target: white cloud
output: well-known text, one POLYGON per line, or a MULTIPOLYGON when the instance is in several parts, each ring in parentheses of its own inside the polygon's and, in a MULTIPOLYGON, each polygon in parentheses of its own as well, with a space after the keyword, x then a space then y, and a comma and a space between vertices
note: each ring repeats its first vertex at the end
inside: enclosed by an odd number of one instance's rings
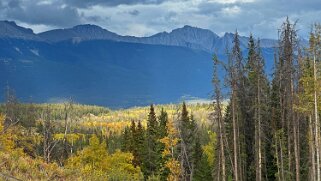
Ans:
POLYGON ((138 24, 132 23, 134 24, 128 24, 126 28, 127 32, 123 33, 125 34, 129 34, 133 32, 135 32, 136 36, 142 37, 144 36, 148 36, 148 35, 156 33, 156 30, 148 27, 149 26, 147 26, 143 24, 138 24))
POLYGON ((227 7, 222 9, 222 13, 225 15, 232 16, 239 14, 241 11, 240 7, 236 6, 231 6, 233 7, 227 7))
POLYGON ((53 2, 49 0, 43 0, 36 3, 38 5, 51 5, 53 2))
POLYGON ((36 25, 30 24, 18 21, 17 22, 17 23, 19 26, 31 28, 34 32, 34 33, 38 33, 50 30, 56 28, 58 27, 56 27, 42 24, 38 25, 36 25))
POLYGON ((223 4, 228 4, 243 3, 251 3, 256 1, 254 0, 208 0, 208 2, 218 3, 223 4))

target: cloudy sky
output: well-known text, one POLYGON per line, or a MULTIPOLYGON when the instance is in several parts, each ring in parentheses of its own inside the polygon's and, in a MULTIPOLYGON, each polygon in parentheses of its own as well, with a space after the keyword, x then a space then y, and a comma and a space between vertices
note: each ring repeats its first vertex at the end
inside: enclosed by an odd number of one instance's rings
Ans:
POLYGON ((237 27, 241 35, 247 35, 252 31, 257 37, 266 38, 276 38, 278 28, 288 15, 291 20, 299 20, 297 27, 301 36, 306 36, 310 30, 311 24, 315 22, 321 22, 321 0, 0 0, 0 19, 16 21, 19 25, 32 28, 36 32, 40 32, 55 28, 65 28, 80 24, 95 24, 104 28, 122 35, 147 36, 164 31, 170 31, 173 29, 188 25, 209 29, 222 36, 225 32, 234 32, 237 27))

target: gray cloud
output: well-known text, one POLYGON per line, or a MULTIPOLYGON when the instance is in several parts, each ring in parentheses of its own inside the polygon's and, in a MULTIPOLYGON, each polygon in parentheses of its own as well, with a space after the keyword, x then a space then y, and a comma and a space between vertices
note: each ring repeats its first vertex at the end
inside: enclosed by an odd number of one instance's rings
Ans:
POLYGON ((252 32, 257 36, 262 37, 277 38, 277 30, 288 15, 292 21, 299 19, 298 27, 300 35, 306 37, 311 23, 320 21, 321 5, 321 1, 317 0, 307 0, 303 1, 299 0, 268 0, 270 1, 262 0, 255 0, 252 2, 236 2, 227 4, 204 1, 198 5, 199 14, 204 14, 211 17, 212 23, 207 27, 219 33, 230 31, 237 29, 242 33, 246 35, 252 32), (221 10, 225 8, 229 8, 234 6, 238 7, 240 11, 236 16, 226 16, 221 10))
POLYGON ((63 6, 59 1, 44 3, 40 3, 39 1, 33 0, 13 0, 6 3, 6 6, 2 7, 3 15, 3 19, 8 19, 17 21, 33 25, 44 25, 60 27, 73 25, 81 23, 81 17, 79 14, 77 9, 72 7, 67 6, 63 6))
POLYGON ((15 20, 25 25, 29 25, 37 31, 48 29, 54 27, 63 28, 72 26, 78 24, 87 23, 96 24, 114 32, 125 35, 145 36, 164 31, 168 31, 186 25, 190 25, 210 29, 222 36, 226 32, 234 32, 236 28, 244 35, 248 35, 252 32, 255 35, 261 37, 276 38, 277 34, 277 29, 288 15, 291 20, 299 19, 298 27, 300 36, 307 36, 311 24, 320 21, 321 13, 321 0, 211 0, 0 0, 0 18, 3 19, 15 20))
POLYGON ((84 16, 82 13, 82 17, 86 20, 90 22, 97 22, 105 20, 108 20, 110 18, 106 17, 105 18, 98 16, 94 16, 96 15, 92 16, 84 16))
POLYGON ((73 9, 69 7, 65 7, 63 8, 50 6, 40 5, 42 6, 37 6, 31 9, 31 8, 22 9, 20 8, 14 9, 8 12, 8 16, 9 18, 18 20, 26 23, 35 24, 43 24, 57 26, 68 26, 78 24, 80 23, 80 17, 76 9, 73 9))
POLYGON ((86 8, 97 5, 104 6, 112 6, 125 5, 144 4, 157 4, 161 3, 166 0, 65 0, 65 3, 69 5, 81 8, 86 8))
POLYGON ((135 10, 127 12, 130 14, 134 16, 140 15, 139 14, 140 12, 139 11, 135 9, 135 10))
POLYGON ((9 8, 19 8, 20 6, 20 1, 18 0, 13 0, 9 2, 8 5, 9 8))

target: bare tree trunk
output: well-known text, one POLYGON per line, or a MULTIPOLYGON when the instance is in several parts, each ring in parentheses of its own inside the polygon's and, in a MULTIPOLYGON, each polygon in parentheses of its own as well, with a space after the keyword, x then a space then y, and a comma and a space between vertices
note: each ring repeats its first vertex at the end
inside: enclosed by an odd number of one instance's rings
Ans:
POLYGON ((219 131, 220 152, 219 157, 220 157, 219 162, 218 180, 226 181, 226 172, 225 149, 224 142, 225 132, 221 106, 221 99, 220 82, 218 78, 217 71, 217 66, 218 60, 216 56, 216 54, 213 59, 214 61, 213 82, 214 86, 215 98, 216 99, 214 104, 215 108, 216 116, 218 121, 219 131))
POLYGON ((181 161, 182 171, 184 178, 184 180, 192 179, 192 175, 193 169, 191 164, 190 163, 186 148, 186 143, 185 143, 180 131, 179 129, 178 133, 181 141, 181 161), (188 169, 187 171, 184 167, 184 163, 186 162, 188 167, 187 169, 188 169), (191 174, 188 174, 189 173, 191 174))
MULTIPOLYGON (((234 179, 235 181, 239 181, 238 174, 238 150, 237 133, 237 128, 235 114, 235 91, 236 90, 232 90, 232 113, 233 135, 233 143, 234 159, 234 179)), ((234 89, 234 87, 232 88, 234 89)))
POLYGON ((48 164, 51 160, 51 154, 58 142, 58 140, 53 140, 52 135, 53 134, 52 132, 53 126, 51 122, 50 116, 50 112, 49 107, 47 107, 45 113, 43 112, 41 115, 43 123, 42 122, 43 130, 43 155, 44 159, 48 164))
POLYGON ((257 127, 258 131, 258 178, 255 180, 260 181, 262 180, 262 156, 261 139, 261 114, 260 93, 259 78, 258 80, 258 129, 257 127))
POLYGON ((285 180, 284 169, 283 153, 283 146, 281 138, 279 136, 280 150, 280 158, 281 172, 281 180, 285 180))
POLYGON ((244 168, 243 170, 244 164, 243 166, 241 154, 242 147, 240 139, 240 115, 238 114, 236 114, 236 123, 237 127, 236 125, 237 137, 237 152, 238 150, 237 157, 239 162, 238 163, 238 168, 237 173, 238 171, 238 177, 239 181, 242 181, 243 179, 243 172, 244 168))
MULTIPOLYGON (((256 179, 257 181, 261 181, 262 179, 262 156, 261 133, 261 94, 260 77, 257 73, 256 88, 255 106, 255 111, 254 115, 255 119, 255 161, 256 175, 256 179)), ((257 64, 256 70, 258 73, 259 69, 258 65, 257 64)))
POLYGON ((300 165, 299 158, 298 143, 297 130, 298 132, 297 127, 294 123, 293 127, 294 141, 294 145, 295 159, 296 175, 296 181, 299 181, 300 179, 300 165))
MULTIPOLYGON (((296 181, 300 181, 300 160, 298 140, 299 140, 298 133, 298 119, 296 119, 298 115, 295 113, 293 108, 294 104, 294 91, 293 78, 291 78, 291 105, 290 105, 292 121, 293 131, 294 147, 295 165, 296 181)), ((291 77, 293 77, 292 74, 291 77)))
POLYGON ((313 63, 314 71, 314 105, 315 123, 315 137, 316 151, 316 155, 317 161, 316 159, 317 165, 317 181, 320 181, 320 168, 320 148, 319 131, 319 126, 318 109, 317 90, 316 92, 317 85, 316 87, 317 82, 317 78, 316 61, 316 57, 314 53, 313 63))
POLYGON ((258 125, 259 129, 259 133, 258 138, 259 136, 258 145, 258 168, 259 166, 258 170, 259 168, 258 172, 259 170, 258 180, 261 181, 262 179, 262 148, 261 137, 261 133, 260 129, 261 125, 261 121, 259 118, 259 123, 258 125))
POLYGON ((316 174, 315 167, 315 142, 314 138, 313 129, 312 117, 313 116, 309 115, 309 136, 310 140, 309 142, 310 148, 310 152, 311 168, 310 173, 311 171, 311 175, 310 177, 311 181, 315 181, 317 179, 315 179, 316 174))
POLYGON ((221 150, 218 155, 219 157, 218 162, 219 160, 218 165, 217 178, 218 181, 222 180, 221 177, 221 166, 222 168, 221 163, 221 159, 222 161, 221 157, 222 155, 221 154, 221 150))
POLYGON ((224 147, 223 132, 222 127, 222 123, 221 121, 223 120, 220 120, 220 143, 221 147, 220 145, 221 153, 221 160, 222 164, 221 162, 222 172, 222 181, 225 181, 226 179, 225 163, 225 155, 224 151, 225 153, 224 147))
MULTIPOLYGON (((288 159, 288 171, 292 173, 292 169, 291 171, 292 165, 292 159, 291 144, 292 146, 291 137, 291 131, 290 133, 291 127, 291 119, 287 120, 287 135, 286 133, 288 144, 287 143, 288 159)), ((289 116, 293 116, 292 114, 289 116)), ((288 104, 287 106, 289 106, 288 104)))
POLYGON ((276 138, 275 141, 276 142, 275 145, 275 152, 276 156, 277 168, 277 175, 278 181, 281 181, 281 177, 280 164, 278 150, 278 138, 276 138))

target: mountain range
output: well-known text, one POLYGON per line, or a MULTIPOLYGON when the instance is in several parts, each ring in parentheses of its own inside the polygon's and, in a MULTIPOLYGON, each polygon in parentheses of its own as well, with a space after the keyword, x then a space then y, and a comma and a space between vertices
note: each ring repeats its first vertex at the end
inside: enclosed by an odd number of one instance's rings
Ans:
MULTIPOLYGON (((212 53, 214 50, 219 52, 231 46, 234 34, 232 33, 226 33, 221 37, 209 30, 186 25, 181 28, 175 29, 169 33, 165 32, 158 33, 149 37, 122 36, 95 25, 88 24, 73 26, 75 27, 64 29, 56 29, 36 34, 30 29, 18 26, 15 22, 9 21, 0 21, 0 38, 17 38, 26 40, 30 40, 52 42, 58 42, 68 40, 72 40, 73 42, 77 42, 93 40, 109 40, 121 42, 139 43, 157 45, 177 46, 203 50, 212 53)), ((260 42, 262 48, 269 48, 275 46, 277 42, 272 39, 261 39, 260 42)), ((241 48, 246 49, 249 38, 244 36, 240 36, 241 48)))
MULTIPOLYGON (((144 105, 152 103, 169 103, 191 98, 210 98, 212 88, 211 84, 212 64, 211 58, 214 51, 218 54, 221 59, 225 60, 225 49, 232 47, 233 33, 226 33, 221 37, 209 30, 188 26, 146 37, 121 36, 95 25, 86 24, 64 29, 56 29, 36 34, 30 29, 19 26, 14 22, 0 20, 0 94, 4 95, 4 87, 8 85, 14 89, 18 97, 23 101, 46 102, 59 102, 71 97, 77 102, 87 104, 96 104, 111 107, 124 107, 144 105)), ((273 48, 278 41, 271 39, 261 39, 262 53, 266 60, 266 69, 268 73, 272 70, 273 48)), ((246 56, 248 37, 240 36, 241 48, 246 56)), ((219 72, 223 80, 224 76, 223 69, 219 72)), ((5 100, 2 95, 1 100, 5 100)))

